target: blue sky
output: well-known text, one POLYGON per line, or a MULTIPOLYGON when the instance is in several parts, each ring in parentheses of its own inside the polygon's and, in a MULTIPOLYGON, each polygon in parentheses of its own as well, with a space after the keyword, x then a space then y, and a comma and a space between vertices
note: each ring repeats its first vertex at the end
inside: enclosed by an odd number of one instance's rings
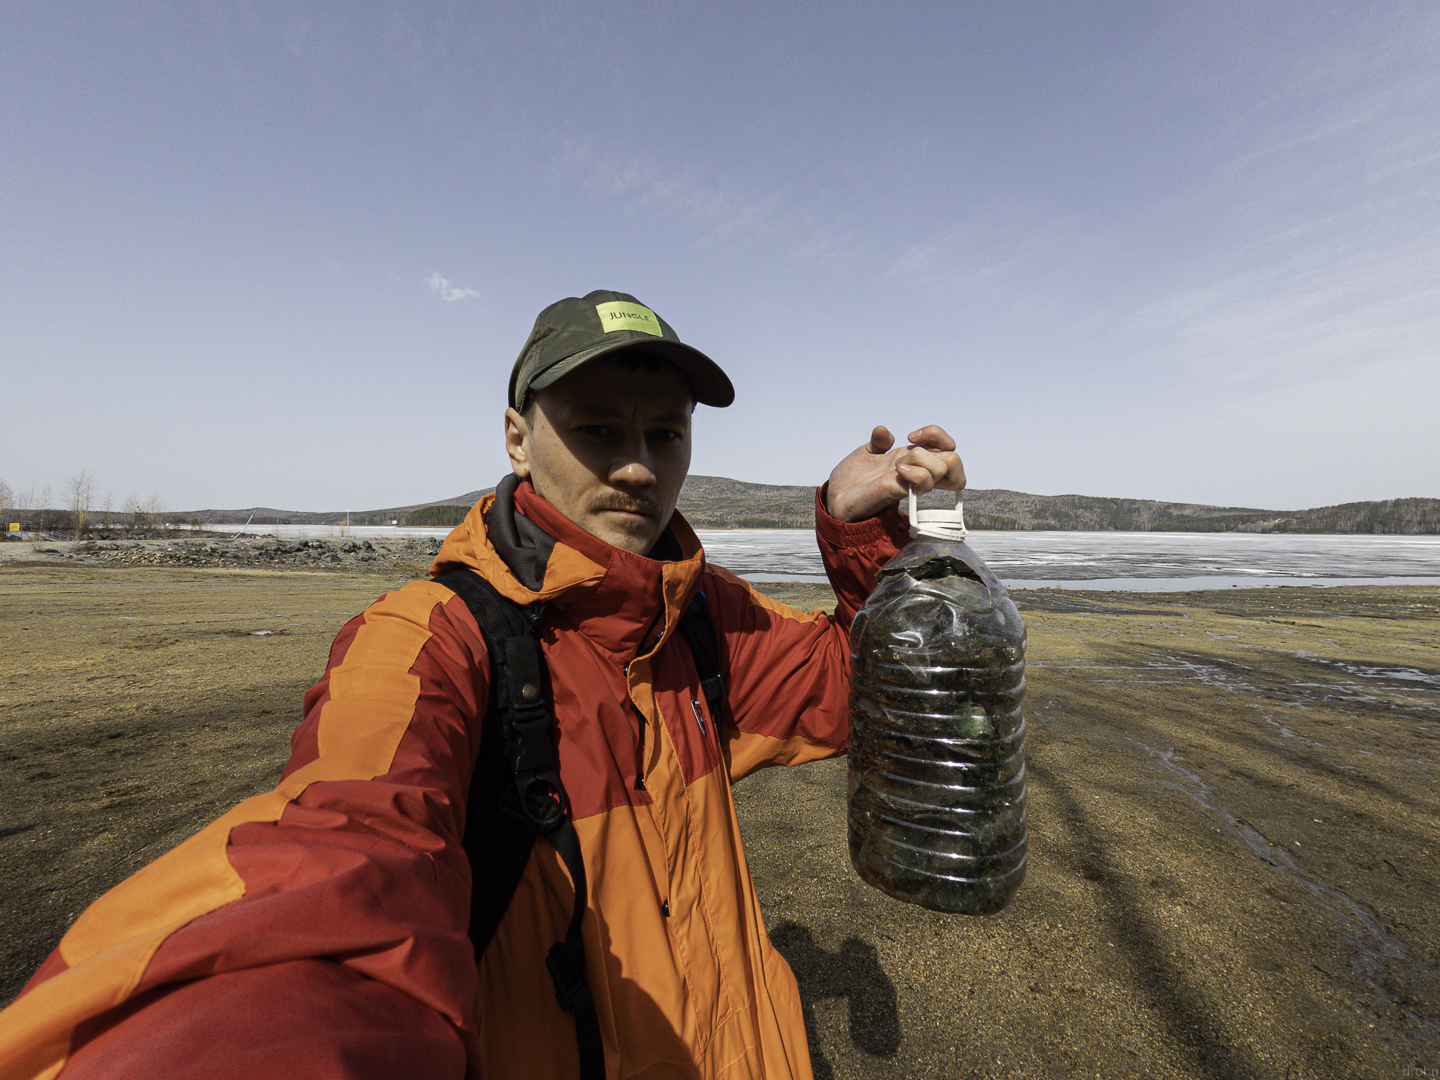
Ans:
POLYGON ((634 293, 731 374, 737 404, 698 412, 693 471, 767 483, 815 483, 878 422, 900 433, 933 420, 957 436, 973 487, 1289 508, 1440 493, 1440 7, 1426 3, 1307 2, 778 4, 7 2, 0 9, 0 349, 6 423, 0 478, 21 492, 90 470, 102 495, 160 497, 170 509, 258 505, 355 510, 446 497, 493 483, 506 470, 501 429, 506 377, 538 310, 555 299, 604 287, 634 293))

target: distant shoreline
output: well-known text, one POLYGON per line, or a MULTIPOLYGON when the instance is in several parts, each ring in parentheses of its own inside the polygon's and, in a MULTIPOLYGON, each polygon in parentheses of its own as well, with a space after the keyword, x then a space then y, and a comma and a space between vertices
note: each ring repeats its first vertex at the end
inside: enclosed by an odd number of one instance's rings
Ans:
MULTIPOLYGON (((70 541, 45 540, 0 544, 0 566, 8 569, 29 566, 122 569, 142 567, 192 568, 248 572, 357 573, 425 577, 442 541, 440 536, 278 536, 254 534, 236 538, 221 534, 197 535, 190 533, 168 538, 70 541)), ((1440 574, 1385 574, 1385 563, 1363 562, 1355 567, 1363 576, 1348 577, 1327 572, 1299 575, 1266 571, 1262 577, 1177 571, 1174 576, 1135 574, 1131 576, 1066 577, 1052 566, 1045 577, 1007 563, 1006 550, 995 551, 981 543, 981 548, 1008 589, 1028 594, 1093 592, 1116 594, 1198 593, 1257 589, 1363 587, 1416 587, 1433 589, 1440 585, 1440 574)), ((751 554, 727 553, 717 540, 709 558, 755 584, 758 590, 770 596, 791 589, 829 589, 822 576, 801 570, 768 569, 751 554)), ((1435 541, 1418 537, 1412 539, 1432 548, 1435 541)))
MULTIPOLYGON (((1440 535, 1440 498, 1397 498, 1296 510, 1282 510, 1073 495, 1044 496, 1002 489, 967 489, 963 494, 965 521, 974 531, 1015 532, 1273 533, 1327 535, 1440 535)), ((280 525, 330 528, 363 527, 449 528, 460 523, 473 505, 494 489, 487 488, 436 501, 369 510, 305 511, 271 507, 213 508, 143 514, 146 529, 162 525, 280 525)), ((812 529, 814 521, 815 487, 759 484, 694 474, 687 478, 678 501, 678 509, 696 529, 812 529)), ((75 516, 70 510, 4 510, 3 523, 18 522, 35 532, 74 533, 63 524, 75 516)), ((133 515, 89 509, 84 514, 85 532, 124 535, 133 515)), ((954 493, 934 491, 919 500, 923 509, 953 506, 954 493)))
MULTIPOLYGON (((967 524, 977 531, 1232 532, 1319 534, 1440 535, 1440 498, 1407 498, 1350 503, 1299 510, 1281 510, 1072 495, 1045 496, 1000 489, 972 489, 964 492, 963 503, 967 524)), ((694 528, 814 528, 815 487, 755 484, 718 477, 691 475, 682 490, 677 507, 694 528)), ((178 514, 180 520, 241 524, 253 514, 257 524, 330 525, 368 525, 454 526, 490 488, 435 502, 364 511, 309 512, 260 507, 237 510, 209 509, 178 514)), ((921 498, 921 505, 928 508, 953 506, 953 493, 935 492, 921 498)))

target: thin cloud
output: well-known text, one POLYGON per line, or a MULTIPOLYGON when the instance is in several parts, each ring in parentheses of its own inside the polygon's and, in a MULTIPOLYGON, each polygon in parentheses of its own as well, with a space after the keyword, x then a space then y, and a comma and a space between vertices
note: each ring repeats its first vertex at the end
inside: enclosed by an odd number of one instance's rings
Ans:
POLYGON ((479 291, 469 287, 453 286, 450 281, 442 276, 437 272, 433 272, 426 282, 431 291, 448 303, 469 299, 479 299, 482 295, 479 291))
POLYGON ((773 235, 785 227, 788 210, 781 193, 755 190, 753 185, 739 183, 727 176, 709 177, 689 166, 666 167, 647 156, 626 156, 595 148, 589 141, 568 139, 550 171, 557 182, 576 180, 623 203, 630 213, 659 215, 668 220, 682 222, 697 230, 700 241, 757 241, 773 235))
POLYGON ((1422 241, 1356 228, 1351 233, 1292 250, 1264 252, 1269 258, 1250 266, 1219 270, 1212 279, 1157 297, 1131 314, 1130 325, 1166 340, 1199 371, 1226 382, 1275 379, 1306 381, 1318 373, 1349 370, 1378 358, 1433 360, 1433 343, 1440 326, 1440 290, 1433 285, 1440 262, 1422 241))

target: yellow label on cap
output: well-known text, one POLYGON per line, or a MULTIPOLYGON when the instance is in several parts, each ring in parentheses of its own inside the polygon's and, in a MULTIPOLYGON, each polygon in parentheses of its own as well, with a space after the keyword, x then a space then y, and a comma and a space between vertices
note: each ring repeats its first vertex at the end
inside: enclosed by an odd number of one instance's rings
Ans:
POLYGON ((664 334, 656 314, 646 307, 637 303, 622 301, 600 303, 596 307, 603 329, 606 333, 618 330, 634 330, 660 337, 664 334))

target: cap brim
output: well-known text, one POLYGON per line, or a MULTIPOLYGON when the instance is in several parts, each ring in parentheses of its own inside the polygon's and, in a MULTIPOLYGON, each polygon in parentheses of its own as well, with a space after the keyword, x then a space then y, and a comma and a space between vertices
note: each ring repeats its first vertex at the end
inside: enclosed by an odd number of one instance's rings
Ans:
POLYGON ((628 335, 625 340, 608 341, 565 358, 531 379, 527 387, 529 391, 540 390, 552 385, 585 363, 598 357, 626 350, 641 351, 660 356, 674 364, 687 378, 697 403, 713 407, 727 407, 733 403, 735 395, 733 385, 722 369, 703 353, 684 343, 640 334, 628 335))

